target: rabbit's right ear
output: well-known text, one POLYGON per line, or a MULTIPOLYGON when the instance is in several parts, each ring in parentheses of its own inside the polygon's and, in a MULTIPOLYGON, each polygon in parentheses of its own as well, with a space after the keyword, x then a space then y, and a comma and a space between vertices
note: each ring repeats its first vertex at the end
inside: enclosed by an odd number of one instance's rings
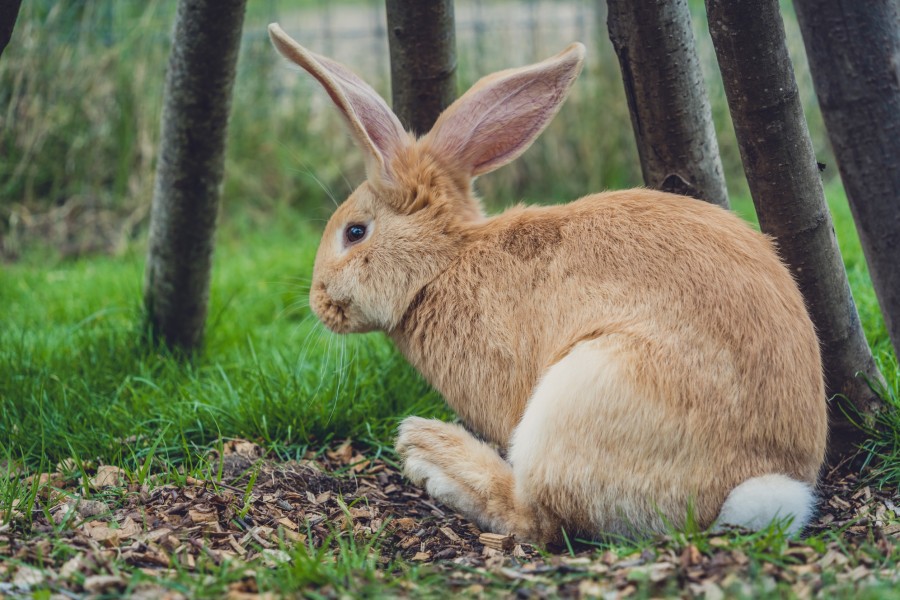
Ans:
POLYGON ((281 55, 304 69, 317 79, 332 99, 350 128, 351 132, 357 143, 367 155, 367 172, 370 177, 390 180, 390 166, 392 159, 404 145, 408 137, 398 119, 380 96, 367 84, 342 64, 309 51, 286 34, 276 22, 268 26, 269 35, 275 47, 281 55))
POLYGON ((523 153, 543 130, 557 112, 566 98, 571 86, 581 70, 585 49, 583 45, 576 42, 557 55, 537 64, 499 72, 481 79, 440 116, 426 139, 435 152, 473 177, 492 171, 510 162, 523 153))

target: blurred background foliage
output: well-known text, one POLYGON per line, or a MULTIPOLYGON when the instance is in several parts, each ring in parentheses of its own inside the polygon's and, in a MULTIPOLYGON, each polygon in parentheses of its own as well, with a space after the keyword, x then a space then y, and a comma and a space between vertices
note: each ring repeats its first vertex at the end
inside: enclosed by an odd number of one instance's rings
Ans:
MULTIPOLYGON (((152 192, 163 86, 176 3, 172 0, 31 0, 24 2, 11 43, 0 60, 0 250, 4 259, 14 259, 33 243, 49 244, 65 256, 99 252, 120 253, 145 231, 152 192)), ((317 226, 363 177, 362 162, 329 102, 312 80, 278 58, 268 42, 264 26, 275 20, 304 45, 346 63, 389 99, 388 53, 382 0, 252 0, 249 4, 233 100, 221 219, 259 226, 288 210, 292 217, 317 226)), ((480 179, 476 187, 492 209, 516 202, 561 202, 599 190, 641 185, 642 180, 616 58, 606 33, 604 0, 457 0, 456 9, 460 92, 488 72, 542 59, 578 38, 588 45, 587 65, 567 105, 534 147, 515 163, 480 179)), ((701 1, 692 1, 698 49, 707 81, 729 189, 733 197, 746 197, 747 191, 701 1)), ((789 3, 783 7, 790 48, 819 161, 829 164, 825 179, 837 177, 808 74, 803 45, 789 3)), ((752 218, 752 207, 738 200, 737 209, 752 218)))

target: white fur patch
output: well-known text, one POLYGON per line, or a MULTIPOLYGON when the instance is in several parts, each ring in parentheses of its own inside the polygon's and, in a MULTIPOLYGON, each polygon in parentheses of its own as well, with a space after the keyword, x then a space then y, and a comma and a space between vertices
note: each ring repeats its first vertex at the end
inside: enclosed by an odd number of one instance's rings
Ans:
MULTIPOLYGON (((591 421, 598 421, 599 404, 619 402, 621 398, 628 398, 627 392, 622 389, 618 366, 613 353, 592 341, 577 345, 564 358, 547 370, 535 388, 520 422, 513 433, 509 452, 510 460, 514 466, 530 467, 547 461, 551 449, 559 447, 567 433, 578 441, 578 447, 585 438, 576 437, 575 433, 585 429, 594 431, 591 421), (611 389, 621 393, 616 394, 611 389)), ((559 463, 559 468, 572 467, 572 456, 559 463)), ((596 423, 596 431, 601 433, 605 429, 602 423, 596 423)))
POLYGON ((626 532, 631 522, 643 527, 653 526, 647 520, 656 517, 656 512, 645 499, 646 494, 608 484, 609 456, 599 453, 592 441, 598 437, 621 437, 633 441, 628 435, 629 430, 659 429, 647 407, 622 378, 617 351, 605 340, 591 340, 576 345, 568 355, 548 369, 536 387, 520 423, 513 433, 508 456, 513 467, 517 495, 523 501, 549 494, 563 500, 550 508, 564 519, 582 518, 586 513, 598 532, 615 533, 626 532))
POLYGON ((440 468, 428 461, 411 453, 404 462, 404 474, 416 485, 424 485, 425 489, 432 497, 461 511, 471 513, 475 512, 475 504, 469 493, 440 468))
POLYGON ((738 525, 756 530, 762 529, 770 525, 774 519, 793 519, 786 531, 793 533, 802 529, 812 516, 816 498, 810 485, 779 474, 770 474, 747 480, 732 490, 722 507, 718 522, 724 524, 738 525))

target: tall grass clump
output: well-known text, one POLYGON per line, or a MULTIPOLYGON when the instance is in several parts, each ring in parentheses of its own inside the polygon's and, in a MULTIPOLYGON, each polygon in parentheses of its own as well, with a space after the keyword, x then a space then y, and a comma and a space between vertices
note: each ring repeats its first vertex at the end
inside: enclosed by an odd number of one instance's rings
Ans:
MULTIPOLYGON (((0 62, 0 254, 14 259, 29 240, 49 241, 67 256, 98 250, 122 252, 129 241, 144 228, 151 198, 161 115, 161 104, 175 4, 165 0, 133 1, 99 0, 71 3, 36 0, 23 4, 13 39, 0 62)), ((265 36, 262 16, 255 22, 248 18, 232 107, 224 201, 226 210, 232 203, 242 211, 268 211, 276 201, 306 208, 324 206, 324 188, 334 187, 344 166, 330 169, 315 156, 324 137, 343 137, 333 122, 323 131, 302 92, 288 89, 291 75, 276 59, 265 36)), ((268 13, 256 6, 250 16, 268 13)))
POLYGON ((85 215, 116 208, 130 213, 141 208, 152 184, 152 167, 157 134, 163 70, 158 67, 165 63, 167 29, 156 30, 154 25, 165 21, 164 3, 58 2, 35 0, 23 4, 14 35, 0 63, 0 217, 4 226, 3 251, 14 254, 22 242, 22 231, 51 238, 62 246, 78 242, 59 230, 71 228, 77 221, 92 234, 84 245, 111 243, 112 232, 104 222, 85 221, 85 215), (42 222, 39 216, 55 208, 55 220, 42 222))

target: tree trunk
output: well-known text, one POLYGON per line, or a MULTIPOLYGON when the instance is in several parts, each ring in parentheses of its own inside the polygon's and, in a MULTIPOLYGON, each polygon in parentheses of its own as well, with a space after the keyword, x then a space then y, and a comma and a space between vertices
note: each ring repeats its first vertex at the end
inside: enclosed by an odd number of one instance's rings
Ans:
POLYGON ((687 0, 655 0, 636 2, 629 0, 608 0, 608 31, 619 60, 645 184, 650 187, 691 196, 728 208, 726 186, 708 98, 696 50, 689 9, 687 0))
POLYGON ((387 26, 390 52, 392 97, 393 109, 405 128, 419 134, 428 133, 439 115, 456 98, 456 74, 455 29, 453 0, 386 0, 387 26))
POLYGON ((21 3, 21 0, 3 0, 0 4, 0 57, 10 40, 18 15, 21 3))
POLYGON ((850 407, 832 401, 830 408, 831 424, 830 440, 832 456, 849 449, 859 437, 859 431, 843 416, 844 409, 853 408, 869 416, 880 406, 880 401, 867 385, 866 380, 881 381, 880 376, 863 333, 835 236, 785 40, 785 35, 777 0, 706 0, 710 29, 747 178, 762 230, 776 240, 780 252, 803 292, 820 340, 828 395, 842 394, 851 402, 850 407))
POLYGON ((145 287, 145 305, 152 334, 181 349, 191 351, 201 345, 206 315, 215 225, 223 171, 227 124, 246 0, 179 0, 177 15, 166 80, 160 147, 152 205, 145 287))
POLYGON ((896 0, 793 0, 807 51, 813 82, 878 298, 895 351, 900 355, 900 168, 896 165, 900 157, 900 13, 896 0))

